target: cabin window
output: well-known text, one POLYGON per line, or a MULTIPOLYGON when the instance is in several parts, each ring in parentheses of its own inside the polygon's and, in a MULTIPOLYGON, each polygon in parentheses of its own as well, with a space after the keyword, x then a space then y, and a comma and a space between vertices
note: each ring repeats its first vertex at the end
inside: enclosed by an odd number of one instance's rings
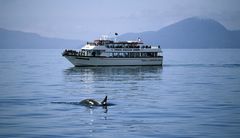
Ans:
POLYGON ((92 56, 95 57, 96 56, 96 52, 92 52, 92 56))
POLYGON ((104 50, 93 50, 91 53, 92 56, 99 56, 104 52, 106 51, 104 50))
POLYGON ((128 58, 129 57, 129 53, 127 52, 125 52, 124 55, 125 58, 128 58))
POLYGON ((112 57, 113 57, 113 53, 110 53, 109 56, 112 57))

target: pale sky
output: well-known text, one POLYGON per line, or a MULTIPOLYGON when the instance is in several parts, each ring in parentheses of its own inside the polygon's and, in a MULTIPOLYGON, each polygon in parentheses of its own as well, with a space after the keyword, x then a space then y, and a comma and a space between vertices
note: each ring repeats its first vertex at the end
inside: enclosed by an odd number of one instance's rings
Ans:
POLYGON ((117 32, 120 34, 131 32, 156 31, 163 27, 189 17, 211 18, 217 20, 228 29, 233 30, 240 29, 240 0, 0 0, 0 28, 4 28, 6 29, 37 33, 43 36, 84 40, 92 40, 104 34, 110 35, 112 33, 117 32))

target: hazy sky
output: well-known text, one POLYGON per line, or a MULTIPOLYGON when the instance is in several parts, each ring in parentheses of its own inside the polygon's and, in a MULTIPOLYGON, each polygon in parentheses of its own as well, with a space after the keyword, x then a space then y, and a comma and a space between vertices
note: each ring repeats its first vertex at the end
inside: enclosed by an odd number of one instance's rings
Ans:
POLYGON ((223 24, 226 27, 231 30, 240 29, 240 0, 0 0, 0 27, 13 30, 18 30, 37 33, 44 36, 65 38, 87 40, 91 40, 97 38, 103 34, 109 34, 117 31, 120 34, 128 32, 138 32, 154 30, 158 30, 163 27, 186 18, 188 17, 197 16, 203 18, 211 18, 216 20, 223 24))

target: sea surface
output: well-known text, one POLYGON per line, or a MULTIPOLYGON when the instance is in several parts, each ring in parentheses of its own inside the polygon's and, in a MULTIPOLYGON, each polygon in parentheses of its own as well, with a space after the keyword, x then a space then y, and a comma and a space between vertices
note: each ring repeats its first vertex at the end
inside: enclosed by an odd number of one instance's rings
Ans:
POLYGON ((187 138, 240 138, 240 49, 163 49, 164 55, 164 63, 163 67, 154 66, 92 67, 77 68, 70 64, 61 54, 63 50, 0 50, 0 137, 19 138, 50 138, 54 137, 58 138, 69 137, 74 138, 89 137, 96 138, 101 137, 105 138, 140 137, 187 138), (100 101, 107 95, 108 101, 114 104, 106 109, 101 107, 90 108, 79 105, 69 104, 57 104, 51 102, 78 102, 87 98, 93 98, 100 101))

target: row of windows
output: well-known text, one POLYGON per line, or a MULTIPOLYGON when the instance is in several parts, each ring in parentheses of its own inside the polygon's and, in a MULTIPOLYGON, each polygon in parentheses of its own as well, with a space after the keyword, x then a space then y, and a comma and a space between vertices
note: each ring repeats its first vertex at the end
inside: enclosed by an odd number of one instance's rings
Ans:
POLYGON ((114 53, 110 53, 110 57, 126 58, 130 58, 145 57, 155 57, 159 56, 157 52, 123 52, 125 53, 117 52, 112 52, 114 53))

